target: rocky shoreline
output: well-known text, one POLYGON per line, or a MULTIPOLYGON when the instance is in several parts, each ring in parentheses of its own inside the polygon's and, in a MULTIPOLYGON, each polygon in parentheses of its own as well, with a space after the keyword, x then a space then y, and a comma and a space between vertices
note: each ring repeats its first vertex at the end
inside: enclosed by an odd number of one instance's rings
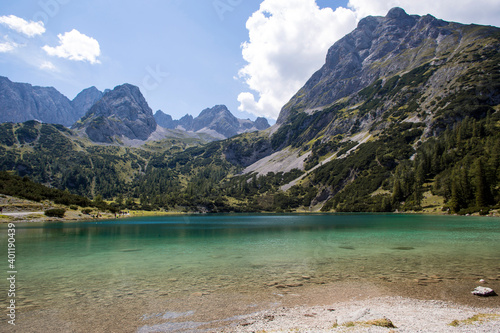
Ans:
MULTIPOLYGON (((158 320, 147 318, 138 329, 139 333, 156 332, 261 332, 409 332, 499 332, 500 322, 500 297, 479 297, 472 294, 473 286, 478 284, 478 280, 470 281, 462 280, 451 282, 444 282, 415 287, 402 283, 376 283, 365 281, 343 281, 314 286, 304 286, 279 290, 279 294, 270 292, 266 294, 254 293, 247 299, 214 294, 192 294, 188 301, 177 309, 169 308, 177 316, 167 316, 162 313, 158 320)), ((485 284, 495 288, 499 287, 498 281, 486 281, 485 284)))
POLYGON ((500 308, 482 308, 459 305, 442 301, 428 300, 419 300, 401 297, 379 297, 366 300, 334 303, 328 306, 299 306, 291 308, 281 307, 251 315, 228 327, 216 329, 210 332, 333 332, 499 332, 500 322, 500 308))

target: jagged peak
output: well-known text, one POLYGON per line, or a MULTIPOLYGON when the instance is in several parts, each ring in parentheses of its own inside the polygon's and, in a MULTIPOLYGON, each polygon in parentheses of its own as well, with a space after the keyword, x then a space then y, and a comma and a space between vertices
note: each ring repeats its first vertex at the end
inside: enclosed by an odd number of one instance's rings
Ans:
POLYGON ((192 115, 188 114, 187 114, 180 118, 181 122, 183 120, 192 120, 194 119, 192 115))
POLYGON ((127 91, 135 93, 140 93, 140 91, 139 87, 136 86, 128 83, 124 83, 115 87, 114 89, 107 92, 107 93, 105 94, 114 93, 118 91, 127 91))
POLYGON ((101 92, 100 91, 97 87, 93 86, 89 87, 85 89, 81 90, 84 91, 97 91, 101 92))
POLYGON ((410 17, 411 16, 407 14, 405 10, 399 7, 395 7, 391 9, 390 9, 386 16, 386 18, 393 19, 398 19, 410 17))
POLYGON ((215 105, 215 106, 211 108, 207 108, 202 111, 198 117, 203 117, 210 114, 212 115, 214 114, 218 114, 223 113, 227 115, 233 116, 231 112, 228 109, 226 105, 215 105))
POLYGON ((385 20, 406 20, 417 16, 412 16, 407 14, 405 10, 399 7, 395 7, 390 9, 385 17, 379 16, 368 16, 360 20, 357 26, 358 29, 363 29, 374 30, 376 26, 383 22, 385 20))

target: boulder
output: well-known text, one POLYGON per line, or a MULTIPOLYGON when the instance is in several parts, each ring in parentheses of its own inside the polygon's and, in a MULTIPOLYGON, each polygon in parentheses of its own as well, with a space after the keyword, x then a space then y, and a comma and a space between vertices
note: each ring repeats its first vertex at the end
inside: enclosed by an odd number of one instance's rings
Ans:
POLYGON ((479 286, 472 291, 473 296, 474 295, 484 297, 493 296, 497 296, 497 295, 493 289, 485 287, 479 286))

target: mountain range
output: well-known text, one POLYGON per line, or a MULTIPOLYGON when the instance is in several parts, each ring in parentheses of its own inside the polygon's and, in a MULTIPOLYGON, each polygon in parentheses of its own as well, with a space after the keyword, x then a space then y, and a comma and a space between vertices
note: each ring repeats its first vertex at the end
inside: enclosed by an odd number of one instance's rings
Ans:
POLYGON ((101 98, 103 94, 94 87, 89 88, 83 91, 79 94, 71 101, 65 96, 52 87, 41 87, 35 86, 25 83, 16 83, 9 80, 8 78, 0 76, 0 122, 12 122, 16 123, 31 120, 38 120, 44 122, 61 124, 65 126, 70 126, 83 116, 94 103, 101 98))
MULTIPOLYGON (((266 124, 259 120, 252 124, 234 120, 223 106, 206 109, 196 119, 188 115, 177 121, 160 111, 153 117, 166 127, 206 133, 213 131, 223 135, 242 133, 225 140, 189 144, 176 139, 134 147, 97 145, 81 141, 78 131, 98 125, 107 130, 121 122, 120 112, 109 113, 105 97, 91 107, 77 132, 60 127, 32 122, 0 125, 0 170, 15 170, 22 175, 29 175, 38 181, 85 196, 101 195, 106 198, 130 197, 128 207, 135 207, 137 197, 143 208, 217 212, 232 211, 419 211, 423 209, 459 213, 486 212, 500 208, 500 31, 497 27, 462 24, 444 21, 431 16, 408 15, 402 8, 393 8, 385 17, 367 17, 361 20, 356 29, 330 47, 323 65, 282 109, 276 124, 268 129, 244 133, 245 128, 258 129, 266 124)), ((153 116, 149 108, 143 108, 148 120, 153 116)), ((133 101, 122 101, 114 109, 133 101)), ((122 199, 117 204, 126 206, 122 199)))
POLYGON ((202 111, 197 118, 187 115, 179 120, 174 120, 169 116, 158 110, 155 116, 140 91, 138 87, 128 84, 117 86, 112 90, 100 91, 95 87, 90 87, 82 91, 71 101, 54 88, 50 87, 39 87, 24 83, 15 83, 4 77, 0 77, 0 122, 8 122, 19 123, 31 120, 36 120, 44 123, 61 124, 67 127, 71 127, 95 142, 100 143, 116 143, 122 139, 145 141, 157 130, 157 124, 168 130, 178 129, 175 131, 158 131, 154 137, 158 139, 162 136, 178 136, 199 137, 184 132, 195 132, 203 135, 208 141, 223 139, 245 132, 265 129, 270 126, 265 118, 259 118, 255 121, 239 119, 233 116, 226 106, 220 105, 202 111))
POLYGON ((270 127, 268 120, 260 116, 254 121, 247 119, 238 119, 229 111, 225 105, 218 105, 211 108, 204 109, 196 118, 187 115, 178 120, 173 120, 171 116, 159 110, 155 113, 154 117, 159 125, 168 129, 181 129, 186 131, 199 132, 210 134, 216 137, 227 138, 246 132, 264 130, 270 127))

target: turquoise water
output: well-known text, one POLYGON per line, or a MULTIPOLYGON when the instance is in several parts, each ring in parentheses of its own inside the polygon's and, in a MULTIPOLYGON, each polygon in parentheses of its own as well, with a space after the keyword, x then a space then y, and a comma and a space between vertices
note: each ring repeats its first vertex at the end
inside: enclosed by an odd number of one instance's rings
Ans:
MULTIPOLYGON (((349 279, 370 280, 384 278, 403 281, 431 276, 437 276, 444 279, 462 279, 500 275, 500 222, 499 218, 404 215, 346 215, 206 215, 139 218, 98 222, 74 223, 16 224, 17 299, 21 310, 32 311, 65 305, 70 306, 88 302, 104 307, 111 305, 118 299, 148 299, 161 296, 179 299, 197 292, 209 294, 242 290, 260 292, 269 284, 291 284, 326 283, 349 279)), ((0 253, 7 259, 7 225, 1 225, 0 253)), ((0 301, 6 302, 7 282, 0 286, 0 301)), ((6 259, 1 266, 4 276, 8 270, 6 259)))

